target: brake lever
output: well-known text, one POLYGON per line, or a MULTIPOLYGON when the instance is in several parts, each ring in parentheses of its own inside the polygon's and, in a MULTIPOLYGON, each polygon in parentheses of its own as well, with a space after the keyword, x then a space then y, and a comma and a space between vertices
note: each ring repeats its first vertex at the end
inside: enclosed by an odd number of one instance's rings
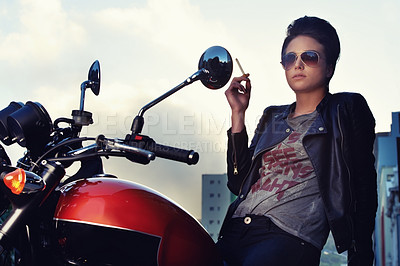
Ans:
POLYGON ((155 159, 155 155, 153 152, 149 151, 139 148, 127 145, 117 141, 114 139, 108 139, 103 135, 99 135, 96 139, 96 143, 99 148, 105 150, 117 150, 126 152, 141 156, 146 158, 149 160, 153 160, 155 159))
POLYGON ((79 148, 80 149, 70 151, 65 154, 68 156, 76 156, 87 153, 91 152, 95 152, 99 150, 98 145, 96 144, 92 144, 85 147, 79 148))

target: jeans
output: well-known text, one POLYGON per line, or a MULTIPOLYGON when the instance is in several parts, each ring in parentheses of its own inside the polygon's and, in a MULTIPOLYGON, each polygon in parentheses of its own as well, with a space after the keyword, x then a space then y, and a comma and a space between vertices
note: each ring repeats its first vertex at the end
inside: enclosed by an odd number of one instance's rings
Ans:
POLYGON ((278 227, 267 217, 251 215, 244 218, 233 218, 224 226, 224 230, 222 235, 218 241, 217 245, 224 259, 225 266, 282 266, 318 266, 321 253, 319 249, 303 240, 284 231, 278 227))

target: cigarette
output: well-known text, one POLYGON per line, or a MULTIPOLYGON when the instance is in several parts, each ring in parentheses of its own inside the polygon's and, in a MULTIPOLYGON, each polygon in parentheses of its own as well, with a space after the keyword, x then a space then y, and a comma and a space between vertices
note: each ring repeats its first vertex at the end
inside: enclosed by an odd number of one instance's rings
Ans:
POLYGON ((236 57, 236 61, 238 65, 240 70, 245 77, 247 74, 246 75, 238 59, 236 57))

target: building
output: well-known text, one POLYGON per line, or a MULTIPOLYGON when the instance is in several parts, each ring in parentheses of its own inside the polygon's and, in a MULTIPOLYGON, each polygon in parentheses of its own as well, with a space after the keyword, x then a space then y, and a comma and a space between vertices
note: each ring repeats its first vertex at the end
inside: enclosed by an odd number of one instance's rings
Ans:
POLYGON ((227 182, 227 174, 202 174, 202 216, 201 223, 209 233, 213 240, 217 242, 218 234, 220 229, 229 205, 232 201, 234 199, 234 195, 229 191, 226 184, 227 182))
POLYGON ((400 131, 399 125, 400 121, 400 112, 393 112, 392 118, 391 132, 382 133, 378 133, 376 138, 374 151, 376 159, 376 165, 378 182, 378 208, 376 217, 375 234, 375 266, 399 265, 400 259, 399 260, 400 218, 399 187, 399 180, 398 167, 399 163, 400 131))

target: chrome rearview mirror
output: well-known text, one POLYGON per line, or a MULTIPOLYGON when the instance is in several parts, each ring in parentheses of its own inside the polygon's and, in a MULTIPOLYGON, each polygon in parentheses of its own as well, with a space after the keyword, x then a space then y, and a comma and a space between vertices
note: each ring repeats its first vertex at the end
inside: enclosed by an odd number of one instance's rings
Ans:
POLYGON ((134 120, 131 127, 132 133, 131 138, 136 134, 140 134, 144 124, 144 120, 143 116, 145 111, 152 107, 163 100, 179 90, 195 81, 200 80, 207 87, 211 89, 219 89, 226 85, 232 75, 233 65, 231 56, 227 50, 220 46, 212 46, 203 53, 199 61, 198 67, 198 71, 193 74, 180 84, 149 103, 142 108, 134 120))
POLYGON ((198 69, 204 69, 208 70, 209 74, 200 79, 204 86, 211 89, 217 89, 221 88, 226 85, 230 78, 232 74, 233 66, 232 58, 228 51, 224 48, 220 46, 214 46, 207 49, 202 55, 199 61, 198 69))
POLYGON ((87 88, 90 88, 95 95, 99 95, 100 87, 100 76, 101 78, 100 69, 100 64, 98 60, 94 61, 89 70, 88 75, 88 80, 83 82, 81 85, 81 92, 80 107, 80 111, 84 111, 85 92, 87 88))
POLYGON ((100 65, 98 60, 96 60, 91 66, 89 70, 88 76, 89 86, 87 87, 90 87, 92 91, 96 96, 99 95, 100 87, 100 65))
POLYGON ((84 81, 81 85, 81 89, 80 106, 79 110, 73 110, 72 113, 74 124, 73 126, 77 129, 77 132, 80 132, 82 126, 86 126, 93 123, 92 117, 92 113, 84 110, 85 98, 85 93, 87 88, 90 88, 95 95, 99 95, 100 89, 100 81, 101 77, 100 70, 100 64, 98 60, 95 60, 92 64, 89 70, 88 75, 88 80, 84 81))

